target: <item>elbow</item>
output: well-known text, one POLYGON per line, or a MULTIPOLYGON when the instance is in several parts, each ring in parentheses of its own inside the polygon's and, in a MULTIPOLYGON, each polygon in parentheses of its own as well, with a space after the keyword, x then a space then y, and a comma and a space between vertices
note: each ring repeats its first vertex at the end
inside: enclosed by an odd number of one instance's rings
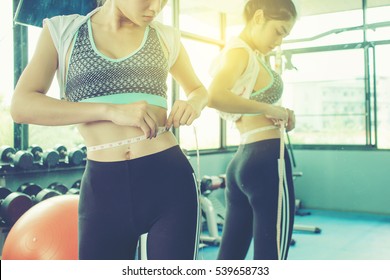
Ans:
POLYGON ((212 83, 208 89, 208 102, 207 106, 214 109, 219 110, 221 110, 221 106, 225 97, 225 95, 221 93, 225 92, 219 87, 213 84, 212 83))
POLYGON ((22 114, 13 106, 11 106, 11 108, 10 113, 12 118, 15 123, 17 123, 21 124, 25 123, 25 118, 24 120, 23 114, 22 114))
POLYGON ((14 99, 11 104, 10 110, 10 114, 12 118, 15 123, 23 124, 27 124, 28 122, 28 117, 24 110, 23 109, 14 99))
POLYGON ((219 101, 217 97, 210 91, 210 93, 208 97, 208 101, 207 106, 214 109, 219 109, 219 101))
POLYGON ((214 103, 216 103, 214 99, 212 98, 208 98, 208 101, 207 106, 211 108, 216 109, 216 104, 214 103))

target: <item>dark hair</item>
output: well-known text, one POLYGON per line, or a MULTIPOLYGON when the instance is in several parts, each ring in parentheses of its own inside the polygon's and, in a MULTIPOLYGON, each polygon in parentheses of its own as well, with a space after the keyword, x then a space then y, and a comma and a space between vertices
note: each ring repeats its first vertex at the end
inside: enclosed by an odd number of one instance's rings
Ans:
POLYGON ((244 14, 244 18, 247 23, 252 19, 256 11, 260 9, 263 10, 266 19, 277 20, 285 20, 296 19, 297 13, 294 3, 290 0, 250 0, 245 4, 244 14))

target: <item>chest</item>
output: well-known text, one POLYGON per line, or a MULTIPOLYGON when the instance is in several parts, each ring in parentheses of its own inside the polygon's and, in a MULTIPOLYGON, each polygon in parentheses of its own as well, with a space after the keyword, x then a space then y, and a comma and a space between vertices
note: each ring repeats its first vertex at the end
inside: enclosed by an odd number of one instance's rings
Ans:
POLYGON ((67 74, 69 68, 69 63, 72 62, 80 65, 84 65, 84 69, 91 67, 97 67, 101 69, 108 63, 112 68, 114 64, 126 64, 126 67, 139 66, 141 65, 145 67, 156 66, 166 72, 168 53, 160 41, 156 30, 148 27, 144 31, 136 30, 132 33, 127 32, 123 33, 114 33, 108 32, 104 29, 92 30, 93 23, 89 22, 80 27, 74 38, 67 52, 65 69, 67 74))
POLYGON ((258 61, 257 63, 259 64, 259 70, 258 77, 257 77, 253 91, 257 91, 261 90, 266 87, 271 83, 272 83, 272 75, 269 70, 268 70, 264 64, 258 61))
POLYGON ((91 36, 97 50, 101 53, 109 58, 114 59, 119 59, 127 56, 137 51, 143 44, 146 39, 147 34, 147 30, 142 29, 129 31, 124 30, 116 32, 110 32, 104 29, 96 29, 96 31, 89 34, 91 36))

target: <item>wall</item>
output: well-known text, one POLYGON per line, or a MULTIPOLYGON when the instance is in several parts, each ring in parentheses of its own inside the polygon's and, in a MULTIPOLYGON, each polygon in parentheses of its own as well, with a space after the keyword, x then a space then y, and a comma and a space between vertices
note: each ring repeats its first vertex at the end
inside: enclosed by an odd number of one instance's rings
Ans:
POLYGON ((388 175, 390 172, 390 151, 328 151, 302 150, 295 153, 297 164, 296 169, 303 172, 303 176, 296 179, 296 191, 297 195, 302 201, 306 207, 312 208, 362 212, 385 214, 390 215, 390 181, 388 175))

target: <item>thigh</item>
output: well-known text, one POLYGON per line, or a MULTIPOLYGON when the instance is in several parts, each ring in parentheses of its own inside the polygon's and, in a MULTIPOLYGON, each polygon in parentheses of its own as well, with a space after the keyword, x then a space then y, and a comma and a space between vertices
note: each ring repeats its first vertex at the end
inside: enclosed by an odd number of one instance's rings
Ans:
POLYGON ((282 212, 282 216, 280 224, 281 231, 280 244, 280 259, 287 259, 292 237, 293 229, 295 214, 295 193, 293 181, 292 170, 289 154, 285 150, 285 169, 283 189, 282 212))
POLYGON ((291 239, 294 213, 294 190, 292 184, 291 167, 287 151, 285 151, 285 166, 284 179, 282 189, 282 201, 280 206, 278 200, 279 186, 278 160, 280 156, 280 143, 279 139, 271 139, 252 144, 248 148, 248 152, 251 156, 251 160, 248 161, 246 172, 243 176, 242 180, 246 182, 246 191, 249 197, 250 203, 254 211, 254 258, 257 259, 284 259, 287 257, 288 249, 291 239), (278 224, 278 211, 281 211, 281 215, 280 224, 278 224))
POLYGON ((225 193, 226 201, 226 212, 220 248, 218 254, 218 259, 222 260, 227 259, 245 259, 252 237, 252 229, 253 213, 247 196, 240 188, 237 179, 241 170, 240 166, 242 162, 240 158, 240 149, 228 166, 226 177, 227 180, 225 193))
POLYGON ((245 160, 243 164, 242 170, 239 175, 239 179, 241 187, 247 196, 253 212, 253 226, 254 248, 254 258, 273 259, 277 258, 276 228, 278 201, 278 185, 279 181, 278 170, 279 144, 279 139, 272 139, 251 143, 244 146, 242 159, 245 160), (258 255, 259 251, 261 254, 260 258, 258 255))
POLYGON ((137 175, 144 178, 144 188, 138 190, 138 197, 150 197, 139 210, 136 215, 137 219, 140 223, 144 223, 144 230, 148 232, 147 251, 147 259, 194 259, 197 251, 197 247, 199 231, 199 210, 198 191, 196 181, 192 167, 188 160, 178 146, 167 150, 152 157, 143 159, 142 164, 148 166, 149 174, 137 175), (144 218, 145 213, 149 213, 147 219, 144 218), (149 173, 153 169, 153 176, 149 173))
POLYGON ((151 260, 192 260, 196 259, 198 251, 199 233, 198 218, 199 218, 197 206, 192 205, 192 207, 186 206, 186 210, 183 211, 182 207, 176 211, 171 210, 163 214, 154 224, 151 228, 148 234, 147 247, 147 258, 151 260))
POLYGON ((134 259, 138 240, 138 235, 135 235, 129 226, 124 225, 114 219, 106 222, 105 221, 97 220, 79 218, 79 260, 125 260, 134 259))
POLYGON ((130 192, 126 165, 123 163, 110 163, 94 162, 90 161, 87 165, 82 181, 81 187, 79 207, 79 259, 132 259, 134 258, 138 235, 132 223, 132 210, 131 205, 132 197, 130 192))

